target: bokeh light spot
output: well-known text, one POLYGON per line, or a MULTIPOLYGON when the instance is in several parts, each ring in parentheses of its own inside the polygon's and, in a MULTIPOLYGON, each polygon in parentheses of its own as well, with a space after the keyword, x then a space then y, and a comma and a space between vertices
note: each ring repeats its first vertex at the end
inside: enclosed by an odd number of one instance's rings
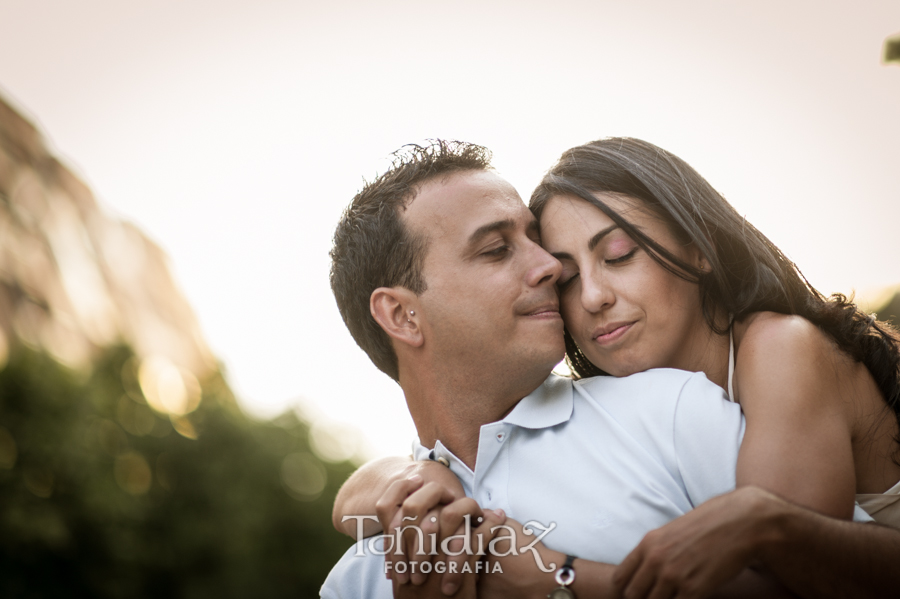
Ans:
POLYGON ((27 466, 23 472, 23 478, 26 488, 37 497, 45 499, 52 495, 54 486, 54 478, 53 474, 48 468, 36 466, 27 466))
POLYGON ((285 490, 295 499, 302 501, 311 501, 319 497, 324 490, 327 479, 327 473, 321 462, 314 456, 307 452, 296 452, 288 455, 282 460, 281 475, 285 490))
POLYGON ((6 336, 2 330, 0 330, 0 372, 4 369, 8 361, 9 355, 9 345, 6 336))
POLYGON ((136 436, 142 436, 150 434, 155 427, 157 418, 150 409, 146 405, 136 403, 127 395, 123 395, 117 407, 117 418, 122 427, 129 433, 136 436))
POLYGON ((176 416, 172 415, 170 417, 173 428, 183 437, 193 440, 197 440, 199 435, 193 423, 187 417, 181 416, 176 416))
POLYGON ((201 389, 196 377, 185 369, 180 369, 167 359, 160 356, 154 356, 146 359, 142 362, 138 372, 138 378, 143 395, 150 406, 160 413, 179 415, 184 415, 194 410, 198 407, 201 397, 201 389))
POLYGON ((15 465, 18 455, 16 442, 8 430, 0 426, 0 468, 5 469, 12 469, 15 465))
POLYGON ((359 441, 362 435, 351 426, 333 421, 322 421, 314 422, 310 431, 310 439, 311 447, 316 456, 325 461, 333 463, 338 463, 352 459, 357 455, 359 448, 359 441))
POLYGON ((168 491, 174 491, 177 481, 174 469, 174 459, 170 453, 161 453, 156 460, 156 479, 162 488, 168 491))
POLYGON ((115 457, 125 451, 128 447, 128 440, 123 430, 114 422, 104 419, 100 419, 94 423, 94 429, 97 440, 104 451, 111 456, 115 457))
POLYGON ((145 493, 149 490, 152 480, 152 476, 150 468, 143 456, 136 452, 127 452, 117 457, 114 466, 114 473, 115 479, 119 486, 126 492, 132 495, 140 495, 145 493))

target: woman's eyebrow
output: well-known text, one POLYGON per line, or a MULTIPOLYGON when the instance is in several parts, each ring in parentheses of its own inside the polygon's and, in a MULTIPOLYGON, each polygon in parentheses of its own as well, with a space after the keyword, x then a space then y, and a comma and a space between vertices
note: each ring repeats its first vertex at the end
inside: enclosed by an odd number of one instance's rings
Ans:
MULTIPOLYGON (((595 234, 588 242, 588 249, 592 252, 604 237, 619 227, 618 225, 614 224, 602 230, 595 234)), ((567 252, 550 252, 552 256, 560 260, 574 260, 573 255, 567 252)))
POLYGON ((593 236, 588 243, 588 250, 593 251, 600 242, 605 236, 619 227, 617 224, 614 224, 609 227, 600 231, 593 236))

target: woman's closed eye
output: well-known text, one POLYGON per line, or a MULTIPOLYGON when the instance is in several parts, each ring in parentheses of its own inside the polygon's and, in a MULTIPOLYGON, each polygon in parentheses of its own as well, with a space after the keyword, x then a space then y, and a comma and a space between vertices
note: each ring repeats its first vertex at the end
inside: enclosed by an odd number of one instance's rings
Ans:
POLYGON ((621 264, 627 261, 633 257, 636 253, 639 248, 635 247, 630 251, 623 255, 615 258, 605 259, 604 262, 609 265, 621 264))
POLYGON ((563 272, 556 284, 559 291, 562 292, 564 291, 578 278, 579 274, 575 273, 570 274, 563 272))
MULTIPOLYGON (((569 272, 565 267, 556 284, 559 291, 563 292, 581 275, 577 272, 569 272)), ((602 259, 605 265, 613 266, 625 263, 635 256, 640 247, 635 247, 623 255, 607 259, 602 259)))

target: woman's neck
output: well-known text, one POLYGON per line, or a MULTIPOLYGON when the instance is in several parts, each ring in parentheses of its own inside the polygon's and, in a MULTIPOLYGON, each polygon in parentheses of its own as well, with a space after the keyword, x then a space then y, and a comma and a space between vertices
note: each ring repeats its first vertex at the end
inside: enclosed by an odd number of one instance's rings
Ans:
MULTIPOLYGON (((703 372, 710 381, 718 385, 727 391, 729 372, 729 358, 731 338, 729 333, 721 334, 716 333, 709 327, 704 318, 703 325, 697 328, 697 333, 692 340, 687 341, 687 351, 684 357, 684 363, 675 367, 685 370, 696 372, 703 372)), ((727 329, 729 321, 728 317, 724 315, 716 315, 716 325, 720 330, 727 329)))

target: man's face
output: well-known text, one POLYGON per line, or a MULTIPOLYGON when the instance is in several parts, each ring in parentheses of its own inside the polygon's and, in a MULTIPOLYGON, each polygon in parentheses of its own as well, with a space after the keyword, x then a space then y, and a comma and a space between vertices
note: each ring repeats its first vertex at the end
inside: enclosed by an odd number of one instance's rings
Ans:
POLYGON ((424 184, 404 215, 405 223, 412 233, 426 235, 428 243, 423 273, 427 288, 420 296, 420 324, 430 351, 447 365, 465 370, 473 375, 507 376, 538 371, 544 377, 564 355, 563 329, 555 283, 561 271, 560 263, 541 248, 537 223, 513 187, 495 173, 484 171, 463 171, 424 184))

